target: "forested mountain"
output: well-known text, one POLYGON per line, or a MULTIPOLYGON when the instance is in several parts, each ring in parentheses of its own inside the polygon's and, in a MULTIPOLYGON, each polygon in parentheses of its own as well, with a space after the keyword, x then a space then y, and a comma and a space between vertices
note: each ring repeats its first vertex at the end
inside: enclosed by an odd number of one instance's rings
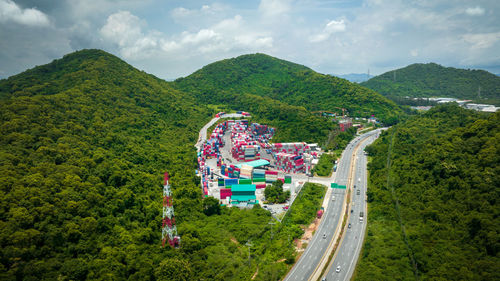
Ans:
POLYGON ((189 95, 172 88, 169 83, 137 70, 114 56, 98 50, 82 50, 50 63, 0 81, 0 280, 82 280, 86 279, 141 280, 218 280, 222 279, 247 280, 258 270, 257 280, 271 280, 280 278, 294 258, 292 241, 302 233, 297 225, 275 226, 273 240, 270 239, 270 213, 257 208, 251 210, 219 209, 217 201, 202 200, 199 182, 194 173, 196 163, 194 146, 200 127, 212 117, 212 112, 189 95), (165 170, 170 171, 177 225, 183 246, 179 249, 161 248, 162 175, 165 170), (252 260, 248 265, 248 240, 252 241, 252 260))
POLYGON ((340 107, 346 108, 351 115, 368 117, 373 114, 386 123, 391 124, 397 121, 402 112, 394 103, 373 91, 343 79, 328 75, 319 74, 304 66, 282 60, 263 54, 252 54, 224 60, 210 64, 184 78, 177 79, 174 83, 175 87, 187 92, 194 93, 198 100, 212 103, 237 98, 241 95, 240 99, 249 103, 257 96, 266 97, 265 102, 270 103, 278 101, 292 105, 301 106, 310 111, 326 110, 341 113, 340 107))
POLYGON ((360 84, 394 100, 403 97, 448 97, 460 99, 469 99, 484 103, 500 104, 500 77, 483 70, 469 70, 446 67, 433 63, 426 64, 413 64, 403 68, 390 71, 375 77, 360 84))
POLYGON ((369 204, 367 234, 355 280, 500 280, 499 268, 500 232, 500 113, 484 115, 452 105, 439 106, 420 116, 416 116, 389 129, 372 145, 366 149, 372 159, 368 166, 370 173, 370 184, 367 195, 369 204))

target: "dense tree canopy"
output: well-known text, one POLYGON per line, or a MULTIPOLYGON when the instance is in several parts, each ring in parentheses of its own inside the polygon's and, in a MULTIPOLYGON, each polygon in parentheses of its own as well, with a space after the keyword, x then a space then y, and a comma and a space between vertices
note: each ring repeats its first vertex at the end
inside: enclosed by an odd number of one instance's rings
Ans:
POLYGON ((352 116, 369 117, 373 114, 383 121, 390 124, 395 123, 402 113, 400 109, 394 103, 375 92, 359 85, 337 77, 317 73, 307 67, 282 60, 263 54, 255 54, 251 55, 244 55, 236 58, 219 61, 206 66, 185 78, 177 79, 174 84, 178 89, 194 93, 198 99, 212 103, 220 99, 233 99, 241 95, 240 101, 256 102, 252 96, 258 96, 267 97, 259 107, 265 107, 272 103, 280 102, 302 107, 311 111, 324 110, 342 113, 341 108, 345 108, 352 116))
MULTIPOLYGON (((302 235, 299 227, 277 224, 271 235, 270 214, 257 206, 252 209, 222 208, 209 198, 202 200, 199 180, 194 173, 196 162, 194 145, 200 128, 212 117, 212 110, 189 94, 172 88, 171 84, 137 70, 114 56, 98 50, 84 50, 66 56, 49 64, 35 68, 0 82, 0 280, 83 280, 88 279, 141 280, 248 280, 259 270, 255 280, 278 280, 284 276, 295 257, 293 239, 302 235), (162 173, 166 170, 170 171, 177 227, 181 238, 181 249, 161 248, 162 173), (244 246, 249 240, 252 247, 244 246)), ((279 116, 279 109, 284 109, 297 121, 309 116, 305 110, 297 111, 295 107, 279 104, 273 113, 279 116)), ((311 126, 312 138, 326 137, 331 125, 318 121, 311 126)), ((293 121, 281 131, 283 136, 292 138, 303 131, 293 121)))
POLYGON ((387 72, 362 83, 362 85, 380 93, 385 96, 398 101, 403 97, 448 97, 460 99, 469 99, 474 100, 480 103, 489 103, 500 105, 500 77, 483 70, 469 70, 446 67, 433 63, 426 64, 413 64, 403 68, 387 72))
POLYGON ((499 280, 500 220, 499 190, 500 186, 500 113, 484 115, 452 105, 437 107, 422 115, 406 121, 390 129, 367 150, 372 159, 369 164, 370 180, 368 195, 369 209, 367 235, 356 277, 357 280, 414 280, 416 275, 421 280, 499 280))
POLYGON ((283 186, 283 182, 279 180, 274 182, 273 183, 273 184, 267 186, 264 192, 266 200, 267 201, 271 203, 283 203, 290 198, 290 191, 284 191, 283 186))

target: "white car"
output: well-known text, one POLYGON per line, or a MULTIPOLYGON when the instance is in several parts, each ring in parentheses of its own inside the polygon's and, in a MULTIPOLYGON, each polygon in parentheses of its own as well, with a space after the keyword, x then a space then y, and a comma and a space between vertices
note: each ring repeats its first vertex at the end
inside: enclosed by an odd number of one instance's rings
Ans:
POLYGON ((336 271, 338 274, 340 272, 341 268, 340 266, 337 266, 336 271))
POLYGON ((335 201, 335 196, 332 196, 332 201, 335 201))

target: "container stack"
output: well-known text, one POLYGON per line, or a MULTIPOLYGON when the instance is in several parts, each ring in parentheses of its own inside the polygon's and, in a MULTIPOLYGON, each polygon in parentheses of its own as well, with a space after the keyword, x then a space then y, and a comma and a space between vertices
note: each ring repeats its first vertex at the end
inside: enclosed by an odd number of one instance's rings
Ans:
POLYGON ((221 188, 220 191, 220 199, 225 199, 229 197, 231 197, 232 193, 231 188, 221 188))
POLYGON ((300 173, 304 171, 304 161, 301 155, 298 155, 286 153, 277 153, 274 155, 275 160, 275 164, 276 168, 285 172, 290 173, 300 173))
POLYGON ((223 142, 222 139, 225 132, 227 128, 227 120, 226 122, 220 123, 216 126, 210 136, 203 145, 202 149, 201 149, 203 157, 209 158, 213 157, 217 157, 217 154, 219 154, 219 149, 223 146, 223 142))
POLYGON ((260 182, 264 182, 265 184, 265 172, 267 172, 263 169, 253 169, 252 175, 252 179, 254 183, 260 182))
POLYGON ((305 153, 301 156, 303 156, 304 162, 304 171, 307 175, 308 174, 311 172, 312 168, 312 160, 315 159, 313 155, 305 153))
POLYGON ((284 183, 286 184, 290 184, 292 183, 292 179, 290 175, 285 175, 284 179, 284 183))
POLYGON ((275 133, 275 128, 270 127, 266 125, 261 125, 257 123, 252 123, 249 128, 249 132, 253 135, 254 140, 258 142, 260 146, 267 149, 270 146, 268 142, 274 135, 275 133))
POLYGON ((240 178, 249 179, 253 178, 252 177, 252 173, 253 167, 246 165, 242 165, 240 169, 240 178))
POLYGON ((250 126, 250 128, 251 132, 255 135, 263 135, 267 133, 269 128, 267 125, 263 125, 256 123, 252 123, 250 126))
POLYGON ((304 153, 310 153, 310 147, 304 142, 298 142, 296 143, 275 143, 271 145, 271 148, 273 152, 278 153, 286 153, 298 155, 302 155, 304 153))
POLYGON ((226 184, 225 183, 223 178, 219 178, 218 181, 218 187, 222 187, 226 184))
POLYGON ((233 185, 237 185, 239 181, 237 178, 227 178, 229 179, 224 179, 224 184, 226 188, 230 188, 233 185))
POLYGON ((267 170, 266 172, 265 170, 265 182, 268 183, 272 183, 277 180, 278 176, 278 172, 276 171, 271 171, 267 170))

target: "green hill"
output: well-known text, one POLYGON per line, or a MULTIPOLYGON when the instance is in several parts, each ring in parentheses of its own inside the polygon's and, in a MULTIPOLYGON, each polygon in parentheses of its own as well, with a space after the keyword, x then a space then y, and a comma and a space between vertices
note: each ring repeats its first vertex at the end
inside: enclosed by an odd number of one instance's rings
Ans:
POLYGON ((460 99, 467 99, 474 100, 478 102, 500 104, 500 77, 483 70, 469 70, 446 67, 433 63, 426 64, 413 64, 403 68, 387 72, 362 83, 362 85, 380 93, 392 99, 397 100, 402 97, 448 97, 460 99))
MULTIPOLYGON (((212 63, 184 78, 177 79, 174 83, 176 88, 195 94, 198 100, 210 103, 216 103, 231 99, 235 96, 249 94, 255 96, 270 98, 269 102, 278 101, 292 105, 303 107, 310 111, 318 111, 322 110, 343 113, 339 108, 346 108, 351 116, 369 117, 373 114, 384 122, 391 124, 396 121, 402 112, 394 103, 373 91, 337 77, 317 73, 307 67, 262 54, 251 54, 212 63)), ((247 97, 246 100, 252 100, 252 97, 247 97)))
POLYGON ((367 198, 369 205, 367 235, 355 277, 358 280, 499 280, 500 220, 499 194, 500 190, 500 112, 493 114, 481 114, 452 105, 437 106, 424 114, 410 119, 391 128, 366 150, 372 158, 368 166, 370 177, 367 198))
POLYGON ((196 157, 194 146, 200 127, 212 117, 212 111, 198 102, 189 94, 173 89, 169 83, 137 70, 116 57, 99 50, 83 50, 0 81, 0 280, 83 280, 87 279, 140 280, 249 280, 258 268, 258 281, 282 277, 294 258, 292 241, 302 234, 299 227, 277 225, 271 241, 270 213, 259 208, 248 210, 219 208, 209 200, 202 200, 199 179, 195 177, 196 157), (176 220, 182 244, 181 249, 161 248, 162 174, 167 169, 171 174, 176 220), (244 244, 251 239, 252 261, 248 265, 248 248, 244 244), (216 216, 206 210, 216 211, 216 216), (285 258, 286 262, 275 262, 285 258))

